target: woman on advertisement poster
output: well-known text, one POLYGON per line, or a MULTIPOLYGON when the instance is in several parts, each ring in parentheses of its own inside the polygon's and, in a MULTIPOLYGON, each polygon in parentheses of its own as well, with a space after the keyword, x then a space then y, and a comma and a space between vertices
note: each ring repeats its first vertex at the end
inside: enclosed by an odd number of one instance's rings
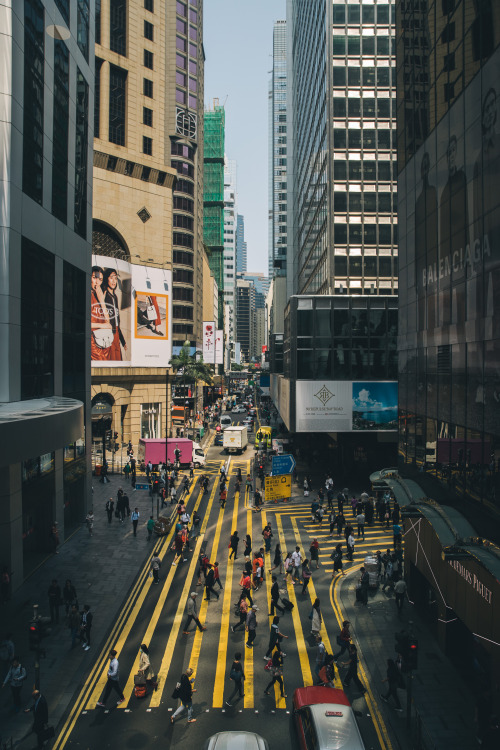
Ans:
POLYGON ((104 274, 102 268, 98 266, 93 266, 91 273, 91 357, 92 361, 109 361, 111 358, 111 348, 113 341, 113 331, 110 323, 102 287, 104 274))
POLYGON ((104 271, 103 290, 107 313, 113 332, 113 341, 110 348, 110 355, 109 359, 112 361, 122 361, 121 345, 125 351, 127 351, 127 344, 120 325, 120 307, 118 297, 116 292, 118 285, 118 275, 116 269, 108 268, 104 271))

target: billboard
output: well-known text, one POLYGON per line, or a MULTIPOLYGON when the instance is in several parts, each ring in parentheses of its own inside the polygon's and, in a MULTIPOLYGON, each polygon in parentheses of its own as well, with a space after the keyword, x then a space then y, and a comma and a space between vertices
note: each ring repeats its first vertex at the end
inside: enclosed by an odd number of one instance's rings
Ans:
POLYGON ((91 353, 92 367, 166 367, 171 358, 171 296, 172 272, 167 270, 131 264, 123 260, 93 255, 92 260, 91 285, 91 353))
POLYGON ((223 330, 216 330, 215 345, 215 363, 222 365, 223 361, 224 341, 223 330))
POLYGON ((202 355, 205 362, 210 363, 214 363, 215 357, 216 326, 214 321, 203 321, 203 332, 202 355))
POLYGON ((371 381, 367 382, 339 381, 297 381, 296 382, 296 432, 346 432, 369 431, 397 431, 398 401, 398 385, 396 381, 371 381))

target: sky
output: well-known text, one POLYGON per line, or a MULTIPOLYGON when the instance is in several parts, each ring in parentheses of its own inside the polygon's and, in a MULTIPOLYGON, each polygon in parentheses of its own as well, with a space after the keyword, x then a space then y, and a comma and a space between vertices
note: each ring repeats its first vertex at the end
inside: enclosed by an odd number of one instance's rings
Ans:
POLYGON ((205 107, 212 106, 214 98, 218 98, 220 104, 225 106, 226 138, 226 156, 237 161, 238 212, 245 216, 245 237, 247 244, 248 271, 268 272, 268 89, 269 73, 272 68, 272 38, 274 21, 285 19, 286 0, 204 0, 205 93, 205 107))

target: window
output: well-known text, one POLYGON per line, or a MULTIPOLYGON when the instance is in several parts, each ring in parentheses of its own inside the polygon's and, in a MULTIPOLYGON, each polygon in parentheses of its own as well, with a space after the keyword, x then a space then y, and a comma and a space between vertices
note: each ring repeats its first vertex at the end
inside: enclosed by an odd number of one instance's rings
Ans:
POLYGON ((346 147, 347 135, 346 130, 342 129, 334 129, 334 133, 333 144, 335 149, 345 149, 346 147))
POLYGON ((152 127, 153 125, 153 112, 150 108, 143 107, 143 124, 147 126, 152 127))
MULTIPOLYGON (((188 99, 188 106, 192 109, 196 109, 197 105, 197 99, 196 95, 192 94, 189 94, 188 99)), ((284 160, 284 161, 286 165, 286 160, 284 160)))
POLYGON ((351 192, 349 195, 349 209, 351 213, 360 213, 362 210, 361 200, 362 198, 362 194, 358 192, 351 192))
MULTIPOLYGON (((340 244, 342 245, 347 244, 347 225, 338 224, 334 226, 334 240, 335 244, 340 244)), ((336 261, 337 263, 337 258, 336 261)))
POLYGON ((348 130, 349 145, 349 149, 361 149, 361 130, 348 130))
POLYGON ((358 98, 354 99, 350 98, 348 100, 348 114, 349 118, 359 118, 361 115, 361 100, 358 98))
POLYGON ((333 56, 345 56, 345 36, 333 35, 333 56))
POLYGON ((95 76, 94 99, 94 137, 99 139, 100 127, 100 84, 101 68, 104 61, 96 57, 95 60, 95 76))
POLYGON ((144 66, 149 69, 153 70, 153 61, 154 57, 152 52, 150 51, 145 49, 144 52, 144 66))
POLYGON ((346 117, 346 102, 345 98, 333 97, 333 111, 334 117, 346 117))
POLYGON ((198 19, 197 18, 197 11, 192 9, 190 9, 189 12, 189 19, 192 23, 196 24, 198 19))
POLYGON ((443 69, 445 72, 449 72, 455 70, 456 65, 455 64, 455 54, 456 53, 452 52, 447 55, 444 56, 443 65, 443 69))
POLYGON ((184 228, 188 230, 193 231, 193 218, 182 214, 174 214, 173 220, 174 227, 184 228))
POLYGON ((194 41, 196 42, 198 38, 198 32, 197 28, 193 26, 189 26, 189 38, 194 41))
POLYGON ((362 68, 362 75, 363 85, 372 87, 375 86, 376 75, 375 68, 362 68))
POLYGON ((183 247, 193 248, 193 239, 192 235, 190 235, 180 232, 173 232, 173 244, 177 246, 185 246, 183 247))
POLYGON ((146 403, 141 405, 141 439, 159 439, 162 437, 161 422, 161 403, 146 403))
POLYGON ((360 9, 359 5, 348 5, 348 24, 358 24, 360 21, 360 9))
POLYGON ((88 153, 88 119, 89 97, 89 87, 81 71, 77 67, 76 84, 75 159, 75 184, 74 207, 74 231, 86 240, 87 234, 87 175, 88 153))
POLYGON ((390 86, 390 68, 377 67, 377 86, 382 87, 390 86))
POLYGON ((192 43, 189 43, 189 55, 196 58, 197 56, 197 45, 192 43))
POLYGON ((378 130, 378 143, 379 149, 390 149, 390 142, 391 130, 378 130))
POLYGON ((379 276, 388 277, 392 275, 391 261, 391 257, 379 257, 379 276))
POLYGON ((377 5, 377 25, 389 25, 389 5, 377 5))
POLYGON ((186 69, 186 57, 177 53, 176 54, 176 67, 180 68, 184 70, 186 69))
POLYGON ((333 86, 345 86, 346 82, 346 67, 333 66, 333 86))
POLYGON ((348 82, 349 86, 360 86, 360 68, 348 68, 348 82))
POLYGON ((368 213, 376 213, 376 199, 377 197, 375 193, 365 193, 363 197, 364 211, 368 213))
POLYGON ((68 157, 69 109, 69 55, 67 47, 62 40, 56 39, 54 43, 54 89, 53 112, 52 191, 52 214, 65 223, 67 222, 68 157))
POLYGON ((56 5, 60 12, 66 24, 69 26, 70 19, 69 8, 69 0, 56 0, 56 5))
POLYGON ((376 245, 376 225, 364 225, 364 245, 376 245))
POLYGON ((359 181, 361 178, 361 161, 349 161, 349 180, 359 181))
MULTIPOLYGON (((189 78, 189 87, 190 91, 196 92, 197 90, 197 80, 192 78, 189 78)), ((286 154, 286 149, 285 152, 286 154)))
POLYGON ((390 193, 378 193, 379 212, 391 212, 391 197, 390 193))
POLYGON ((173 305, 173 318, 188 320, 193 320, 193 308, 182 305, 173 305))
POLYGON ((182 90, 178 89, 176 89, 176 102, 181 104, 185 104, 186 102, 186 92, 182 90))
POLYGON ((364 5, 362 8, 362 24, 374 24, 375 20, 375 9, 373 5, 364 5))
POLYGON ((88 63, 89 57, 89 5, 88 0, 78 0, 77 5, 77 44, 85 58, 88 63))
POLYGON ((194 276, 193 271, 189 271, 184 269, 174 269, 173 274, 173 282, 182 283, 187 283, 193 285, 194 281, 194 276))
POLYGON ((23 237, 21 245, 21 355, 21 399, 27 399, 54 395, 54 318, 55 296, 55 259, 54 255, 35 243, 23 237))
POLYGON ((193 254, 185 251, 173 250, 173 261, 174 265, 180 264, 181 265, 186 265, 194 268, 194 261, 193 254))
POLYGON ((152 41, 154 40, 154 28, 153 24, 145 20, 144 23, 144 37, 149 40, 152 41))
POLYGON ((386 119, 390 118, 390 99, 377 99, 377 116, 382 119, 382 118, 386 119))
POLYGON ((115 52, 123 56, 127 55, 126 54, 127 14, 127 5, 126 0, 110 0, 110 49, 115 52))
MULTIPOLYGON (((375 37, 362 37, 362 53, 364 56, 369 55, 375 55, 375 37)), ((373 6, 363 6, 363 10, 370 7, 373 11, 373 6)))
POLYGON ((173 300, 191 302, 193 302, 193 289, 189 289, 181 287, 173 287, 173 300))
POLYGON ((40 0, 25 0, 24 53, 24 97, 23 120, 23 191, 34 200, 41 204, 43 188, 43 130, 44 108, 44 9, 40 0))
POLYGON ((95 43, 101 45, 101 0, 96 0, 95 5, 95 43))
MULTIPOLYGON (((194 187, 193 183, 183 179, 178 178, 176 185, 176 192, 181 192, 186 193, 189 195, 194 195, 194 187)), ((171 165, 174 166, 174 164, 171 165)))
POLYGON ((375 118, 375 99, 363 99, 363 114, 364 118, 375 118))
POLYGON ((343 192, 334 192, 334 212, 343 213, 347 211, 347 193, 343 192))
POLYGON ((181 86, 185 87, 186 83, 186 76, 185 74, 178 71, 176 71, 176 83, 181 86))
POLYGON ((386 181, 391 180, 391 162, 386 162, 380 161, 378 162, 379 174, 379 180, 386 181))
POLYGON ((143 95, 150 98, 153 98, 153 81, 145 78, 143 80, 143 95))
POLYGON ((182 52, 186 52, 187 50, 187 44, 186 40, 181 38, 182 37, 177 36, 176 39, 176 49, 181 51, 182 52))
POLYGON ((180 33, 185 35, 186 33, 186 23, 180 19, 176 19, 176 31, 180 33))
POLYGON ((347 55, 360 55, 360 37, 348 37, 348 42, 347 55))
POLYGON ((333 24, 345 24, 345 5, 334 4, 332 10, 332 18, 333 24))
POLYGON ((379 243, 382 245, 391 245, 391 225, 379 225, 379 243))
POLYGON ((194 60, 189 60, 189 72, 194 75, 198 74, 197 73, 197 62, 193 61, 194 60))
POLYGON ((177 14, 183 17, 187 17, 187 10, 186 5, 178 0, 177 0, 176 5, 176 10, 177 14))
POLYGON ((374 161, 363 161, 363 176, 365 180, 372 181, 376 181, 376 169, 377 163, 374 161))
POLYGON ((154 12, 154 0, 144 0, 144 8, 150 12, 154 12))
POLYGON ((347 167, 345 161, 340 161, 334 160, 334 178, 338 180, 345 180, 347 175, 347 167))
POLYGON ((63 352, 63 395, 84 400, 86 356, 85 343, 85 314, 87 295, 87 285, 85 272, 79 269, 68 262, 64 260, 63 271, 63 352))
POLYGON ((125 123, 126 101, 126 91, 127 71, 114 65, 110 65, 110 82, 109 105, 109 141, 118 145, 125 146, 125 123))
POLYGON ((377 51, 379 56, 389 56, 389 37, 385 37, 379 36, 377 39, 377 51))
POLYGON ((143 153, 152 156, 153 150, 152 151, 153 143, 152 139, 146 136, 143 136, 143 153))

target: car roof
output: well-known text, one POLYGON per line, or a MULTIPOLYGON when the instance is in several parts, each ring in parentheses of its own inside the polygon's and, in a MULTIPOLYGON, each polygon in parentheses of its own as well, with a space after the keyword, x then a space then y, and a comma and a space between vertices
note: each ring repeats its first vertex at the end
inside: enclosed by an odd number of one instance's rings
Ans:
POLYGON ((322 750, 365 750, 365 749, 353 711, 343 690, 318 687, 296 689, 294 696, 294 707, 299 708, 308 707, 311 713, 318 738, 318 747, 322 750))
POLYGON ((268 742, 260 736, 252 732, 236 731, 227 731, 218 733, 209 738, 205 746, 211 750, 268 750, 268 742))

